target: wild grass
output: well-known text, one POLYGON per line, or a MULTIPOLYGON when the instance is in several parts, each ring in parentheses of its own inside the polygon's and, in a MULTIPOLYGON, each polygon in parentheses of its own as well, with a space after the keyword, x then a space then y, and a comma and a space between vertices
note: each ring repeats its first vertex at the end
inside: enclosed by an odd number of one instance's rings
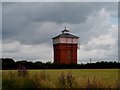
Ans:
POLYGON ((64 70, 60 69, 62 70, 28 70, 25 72, 21 72, 14 70, 11 71, 7 70, 2 71, 2 88, 117 88, 119 87, 118 78, 118 70, 116 69, 83 69, 70 69, 64 70), (20 73, 21 73, 21 75, 17 74, 20 73), (27 74, 23 74, 26 73, 27 71, 27 74))
POLYGON ((0 90, 2 89, 2 70, 0 70, 0 90))

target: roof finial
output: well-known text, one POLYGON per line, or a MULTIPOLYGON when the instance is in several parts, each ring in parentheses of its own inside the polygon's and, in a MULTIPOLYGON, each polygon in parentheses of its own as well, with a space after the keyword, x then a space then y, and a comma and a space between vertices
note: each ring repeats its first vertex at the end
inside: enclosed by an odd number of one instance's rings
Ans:
POLYGON ((65 29, 66 31, 66 27, 65 25, 65 29))
POLYGON ((66 33, 70 31, 66 29, 66 26, 65 29, 61 32, 63 33, 67 32, 66 33))

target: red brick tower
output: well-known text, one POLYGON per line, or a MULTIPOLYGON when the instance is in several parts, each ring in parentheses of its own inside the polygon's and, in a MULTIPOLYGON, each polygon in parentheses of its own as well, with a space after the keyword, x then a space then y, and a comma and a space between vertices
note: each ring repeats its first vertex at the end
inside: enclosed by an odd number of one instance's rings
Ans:
POLYGON ((64 29, 62 32, 63 33, 57 36, 52 38, 53 40, 54 54, 54 63, 61 64, 65 63, 63 64, 69 64, 74 63, 72 64, 77 64, 77 54, 78 42, 78 38, 80 38, 74 35, 70 34, 68 30, 67 31, 65 27, 65 31, 64 29))

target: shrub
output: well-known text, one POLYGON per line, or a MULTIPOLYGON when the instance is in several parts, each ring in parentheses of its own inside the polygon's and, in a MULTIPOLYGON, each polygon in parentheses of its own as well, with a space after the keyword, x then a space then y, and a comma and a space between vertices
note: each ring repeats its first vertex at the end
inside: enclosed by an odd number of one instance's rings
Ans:
POLYGON ((29 73, 26 68, 26 67, 22 65, 23 66, 19 65, 18 68, 18 76, 23 77, 27 76, 29 73))
POLYGON ((66 81, 65 77, 66 79, 64 72, 62 72, 60 76, 58 78, 58 83, 61 87, 65 87, 66 85, 66 81))
POLYGON ((45 72, 45 70, 41 72, 40 75, 41 80, 44 80, 42 81, 46 80, 50 80, 49 74, 45 72))
POLYGON ((74 78, 72 73, 70 72, 69 72, 65 75, 63 71, 60 76, 58 78, 58 85, 59 83, 60 87, 65 88, 72 88, 73 86, 74 78))
POLYGON ((75 78, 71 72, 68 72, 66 76, 66 80, 69 87, 71 88, 73 84, 75 78))

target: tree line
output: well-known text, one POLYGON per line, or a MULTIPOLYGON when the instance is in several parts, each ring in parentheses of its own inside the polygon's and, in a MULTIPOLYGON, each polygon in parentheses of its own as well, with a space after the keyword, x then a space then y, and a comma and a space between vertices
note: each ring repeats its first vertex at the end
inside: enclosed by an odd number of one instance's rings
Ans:
POLYGON ((103 61, 94 63, 80 64, 57 64, 49 62, 43 63, 39 61, 34 62, 25 60, 17 61, 13 60, 15 59, 9 58, 2 58, 1 57, 0 62, 2 61, 2 70, 14 70, 18 69, 18 68, 20 65, 27 68, 28 69, 107 69, 120 68, 120 63, 113 61, 115 62, 105 62, 103 61))

